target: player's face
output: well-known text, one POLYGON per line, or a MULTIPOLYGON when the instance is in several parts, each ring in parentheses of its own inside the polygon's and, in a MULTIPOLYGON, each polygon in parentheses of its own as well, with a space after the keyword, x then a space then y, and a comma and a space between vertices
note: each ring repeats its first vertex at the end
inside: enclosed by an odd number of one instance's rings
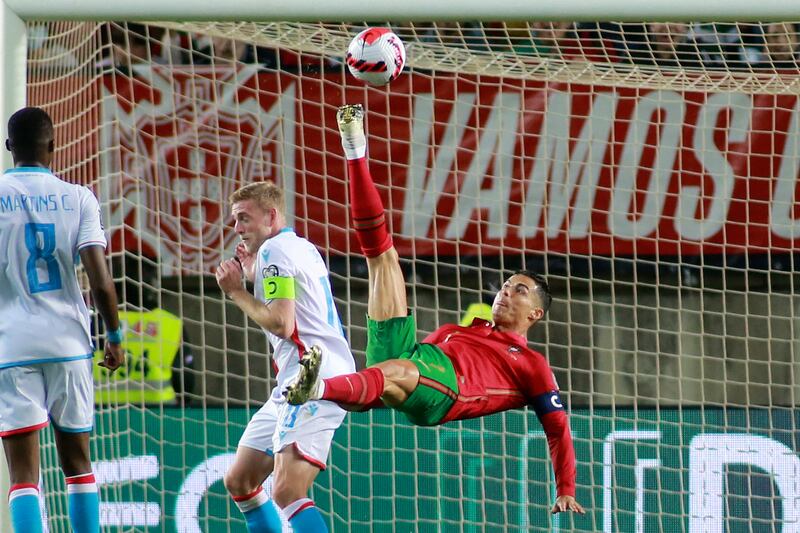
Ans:
POLYGON ((234 203, 232 207, 232 215, 234 219, 234 230, 250 253, 257 253, 261 245, 271 235, 274 215, 270 210, 265 210, 258 205, 255 200, 244 200, 239 202, 234 203))
POLYGON ((526 276, 517 274, 507 279, 496 295, 492 308, 492 313, 495 324, 515 329, 530 325, 530 321, 535 321, 542 317, 544 313, 539 304, 538 299, 534 292, 536 286, 535 281, 526 276))

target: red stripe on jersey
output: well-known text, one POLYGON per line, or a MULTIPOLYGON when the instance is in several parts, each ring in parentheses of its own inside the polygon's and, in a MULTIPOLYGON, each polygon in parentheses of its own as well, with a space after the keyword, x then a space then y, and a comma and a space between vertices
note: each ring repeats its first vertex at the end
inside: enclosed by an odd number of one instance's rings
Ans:
POLYGON ((431 379, 420 375, 419 382, 420 385, 424 385, 446 395, 455 401, 458 397, 455 392, 450 389, 450 388, 431 379))
POLYGON ((49 422, 45 420, 45 422, 38 424, 21 428, 5 431, 0 432, 0 438, 18 434, 29 433, 43 428, 47 426, 49 422))
POLYGON ((83 474, 69 477, 65 478, 66 485, 75 484, 87 484, 96 482, 95 477, 93 473, 83 474))
POLYGON ((297 327, 297 323, 295 320, 295 327, 290 339, 294 342, 298 349, 298 359, 302 358, 303 354, 306 350, 305 344, 301 341, 297 327))

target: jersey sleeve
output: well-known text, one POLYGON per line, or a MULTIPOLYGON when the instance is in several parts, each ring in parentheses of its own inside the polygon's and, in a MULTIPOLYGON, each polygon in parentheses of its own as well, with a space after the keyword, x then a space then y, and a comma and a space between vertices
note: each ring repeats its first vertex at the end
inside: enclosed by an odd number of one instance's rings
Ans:
POLYGON ((558 496, 564 495, 575 496, 576 486, 576 462, 573 442, 569 425, 568 417, 564 408, 553 373, 545 359, 537 355, 537 362, 534 366, 534 374, 528 382, 529 386, 526 394, 543 427, 546 436, 555 474, 558 496))
POLYGON ((257 266, 258 270, 255 281, 257 285, 256 290, 260 290, 264 300, 268 301, 276 299, 295 299, 296 293, 296 286, 295 277, 297 273, 297 268, 296 264, 283 249, 270 243, 260 249, 257 266))
POLYGON ((80 190, 80 223, 78 232, 77 245, 78 250, 88 246, 101 246, 105 248, 107 243, 101 220, 100 207, 96 197, 89 189, 82 187, 80 190))

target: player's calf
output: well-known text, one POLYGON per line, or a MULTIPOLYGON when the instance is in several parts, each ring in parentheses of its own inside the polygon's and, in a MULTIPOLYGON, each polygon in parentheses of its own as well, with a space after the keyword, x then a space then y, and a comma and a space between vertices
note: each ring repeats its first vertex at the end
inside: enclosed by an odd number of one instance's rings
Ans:
POLYGON ((338 108, 337 119, 341 139, 347 161, 351 211, 354 226, 362 251, 366 257, 377 257, 392 247, 393 243, 387 227, 383 203, 370 174, 366 157, 366 139, 363 126, 364 114, 362 105, 346 105, 338 108))

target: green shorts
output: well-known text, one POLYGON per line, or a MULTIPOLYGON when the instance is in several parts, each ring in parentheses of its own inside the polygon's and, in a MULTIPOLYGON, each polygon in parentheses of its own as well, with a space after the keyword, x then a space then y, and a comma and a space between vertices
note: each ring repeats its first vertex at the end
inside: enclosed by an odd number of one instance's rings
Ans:
POLYGON ((417 343, 415 321, 412 315, 378 322, 368 319, 368 339, 366 353, 367 367, 391 359, 406 359, 415 364, 420 374, 420 380, 416 389, 403 404, 394 408, 406 415, 409 420, 416 425, 429 426, 438 424, 449 411, 458 395, 458 387, 456 375, 451 360, 435 345, 417 343))

